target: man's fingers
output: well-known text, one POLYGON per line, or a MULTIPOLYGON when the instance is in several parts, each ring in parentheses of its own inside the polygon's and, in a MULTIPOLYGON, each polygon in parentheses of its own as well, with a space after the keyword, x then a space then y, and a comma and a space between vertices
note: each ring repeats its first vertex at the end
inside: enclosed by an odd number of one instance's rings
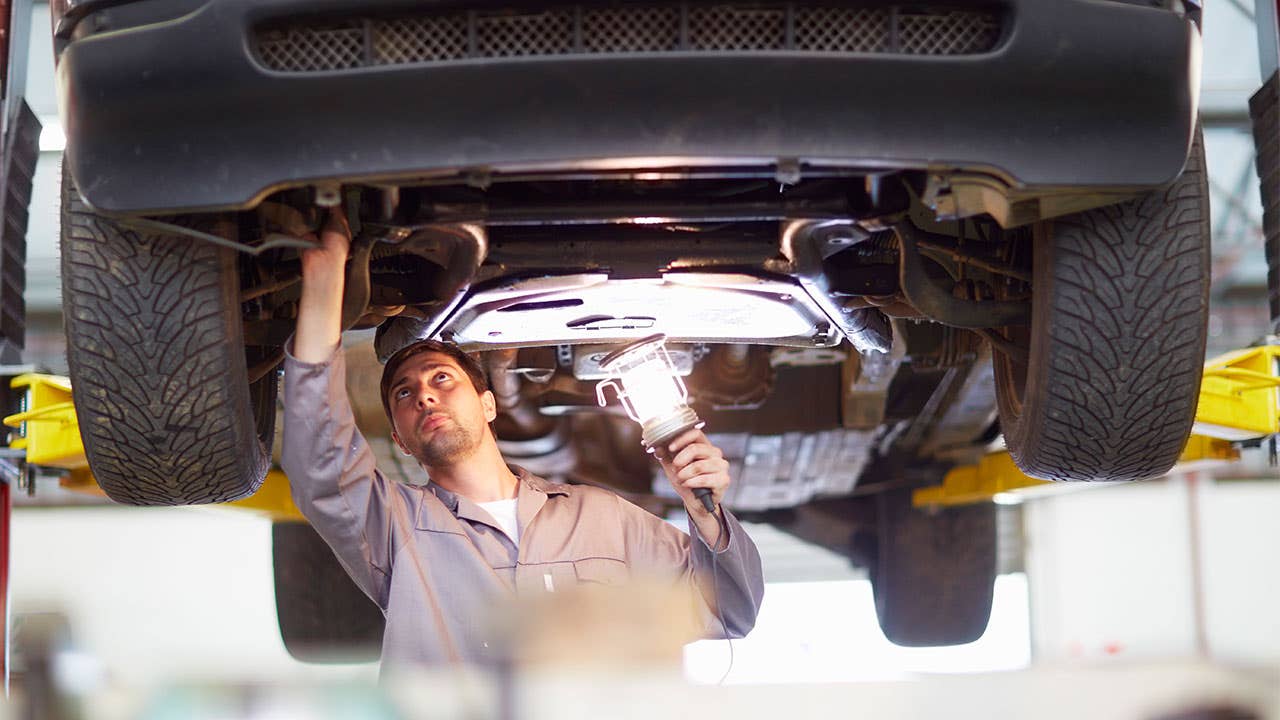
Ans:
POLYGON ((350 243, 350 231, 344 214, 338 210, 331 210, 328 215, 324 226, 321 232, 321 241, 327 250, 335 251, 344 255, 349 251, 350 243))
POLYGON ((344 211, 340 207, 330 208, 327 214, 323 230, 326 232, 335 232, 350 235, 349 223, 344 211))
POLYGON ((679 452, 689 445, 701 441, 706 443, 706 437, 699 428, 693 428, 678 436, 667 444, 667 449, 671 456, 677 456, 679 452))
POLYGON ((702 475, 717 473, 725 473, 729 467, 729 463, 721 458, 705 458, 707 459, 698 460, 683 466, 679 469, 676 475, 678 479, 685 480, 702 475))
POLYGON ((680 485, 686 490, 693 492, 696 497, 696 490, 705 489, 711 492, 714 500, 718 503, 723 496, 730 483, 727 475, 723 473, 709 473, 695 476, 686 480, 680 481, 680 485))
POLYGON ((693 502, 694 491, 700 489, 710 490, 714 502, 718 503, 731 483, 729 472, 730 464, 721 451, 698 429, 691 429, 677 437, 664 448, 653 448, 671 482, 687 503, 693 502))
POLYGON ((659 446, 652 447, 653 455, 664 465, 670 465, 672 457, 670 452, 666 448, 659 446))
POLYGON ((682 486, 690 489, 705 488, 715 490, 720 490, 728 485, 728 477, 721 473, 709 473, 705 474, 701 474, 680 482, 682 486))
POLYGON ((675 467, 680 468, 696 460, 710 458, 722 458, 724 453, 717 447, 708 443, 695 443, 685 447, 670 461, 675 467))

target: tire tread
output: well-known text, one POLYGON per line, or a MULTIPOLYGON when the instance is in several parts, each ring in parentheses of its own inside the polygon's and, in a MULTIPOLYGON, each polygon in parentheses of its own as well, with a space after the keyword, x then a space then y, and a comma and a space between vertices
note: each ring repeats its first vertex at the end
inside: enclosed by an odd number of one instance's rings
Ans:
POLYGON ((877 495, 877 550, 870 577, 878 621, 887 639, 898 645, 910 647, 955 645, 975 641, 984 634, 991 615, 997 555, 996 505, 989 503, 945 509, 932 513, 912 507, 910 491, 891 491, 877 495))
POLYGON ((1170 187, 1129 202, 1082 213, 1052 223, 1050 288, 1034 320, 1048 329, 1034 344, 1023 416, 1005 428, 1011 454, 1024 473, 1050 480, 1139 480, 1163 475, 1177 461, 1193 423, 1205 351, 1209 280, 1209 219, 1202 142, 1198 131, 1186 170, 1170 187))
POLYGON ((174 505, 225 502, 256 492, 269 465, 268 453, 257 440, 247 384, 237 299, 238 287, 233 251, 184 238, 139 233, 94 212, 84 204, 69 177, 64 179, 62 270, 68 357, 75 405, 90 467, 103 490, 117 502, 136 505, 174 505))
POLYGON ((273 560, 276 608, 281 637, 286 649, 295 659, 306 662, 347 662, 376 660, 380 654, 385 623, 382 611, 351 579, 320 535, 307 523, 278 522, 273 524, 273 560))

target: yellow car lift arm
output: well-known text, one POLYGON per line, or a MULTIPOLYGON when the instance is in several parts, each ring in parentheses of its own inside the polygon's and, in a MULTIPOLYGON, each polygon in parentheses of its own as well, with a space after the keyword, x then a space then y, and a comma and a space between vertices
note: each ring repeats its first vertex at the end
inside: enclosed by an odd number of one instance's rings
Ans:
MULTIPOLYGON (((1193 432, 1172 472, 1193 470, 1205 465, 1233 461, 1239 458, 1238 443, 1280 435, 1280 345, 1264 345, 1226 353, 1205 364, 1193 432)), ((1056 484, 1030 477, 1019 470, 1007 452, 996 452, 983 457, 978 464, 957 467, 949 471, 940 485, 917 489, 913 495, 913 504, 918 507, 963 505, 989 501, 1003 495, 1056 484)))
MULTIPOLYGON (((15 376, 10 382, 10 388, 22 399, 20 412, 4 418, 4 424, 15 429, 9 444, 10 449, 25 451, 25 462, 32 466, 58 468, 68 471, 60 483, 68 489, 103 495, 89 469, 72 398, 70 381, 66 377, 34 373, 15 376)), ((280 470, 272 469, 268 473, 260 489, 250 497, 224 505, 263 513, 274 520, 300 521, 305 519, 292 501, 287 477, 280 470)))

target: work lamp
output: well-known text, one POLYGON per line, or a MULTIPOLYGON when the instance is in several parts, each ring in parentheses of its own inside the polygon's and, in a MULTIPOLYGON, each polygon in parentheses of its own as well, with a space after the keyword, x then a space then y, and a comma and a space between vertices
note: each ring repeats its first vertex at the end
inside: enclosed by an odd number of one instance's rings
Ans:
MULTIPOLYGON (((656 334, 637 341, 609 354, 600 361, 599 368, 611 377, 597 383, 597 398, 601 406, 606 405, 605 388, 612 387, 628 416, 640 424, 642 429, 642 442, 648 452, 653 452, 655 447, 663 447, 677 436, 690 429, 701 427, 704 423, 687 403, 687 390, 665 348, 666 335, 656 334)), ((694 492, 708 512, 714 512, 714 502, 709 488, 696 488, 694 492)))

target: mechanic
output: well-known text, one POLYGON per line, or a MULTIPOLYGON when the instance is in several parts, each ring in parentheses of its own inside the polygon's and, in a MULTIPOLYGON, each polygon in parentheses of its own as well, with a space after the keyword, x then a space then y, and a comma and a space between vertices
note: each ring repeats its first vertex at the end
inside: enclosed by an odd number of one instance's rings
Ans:
POLYGON ((385 613, 383 667, 441 662, 500 663, 503 644, 483 615, 499 599, 531 593, 550 593, 584 582, 616 584, 641 575, 669 581, 688 594, 691 610, 707 636, 741 637, 752 629, 764 592, 759 552, 736 519, 718 505, 731 481, 721 452, 697 429, 679 436, 658 459, 688 512, 689 535, 603 488, 549 482, 503 460, 490 424, 496 416, 496 405, 479 364, 451 344, 425 340, 400 350, 386 362, 381 388, 397 446, 425 467, 431 482, 421 487, 389 480, 377 470, 371 449, 357 429, 345 387, 345 362, 340 343, 344 271, 351 235, 341 212, 331 212, 315 247, 302 253, 302 289, 295 335, 285 365, 283 464, 296 504, 333 550, 354 581, 385 613), (717 511, 706 511, 693 488, 710 488, 717 511))

